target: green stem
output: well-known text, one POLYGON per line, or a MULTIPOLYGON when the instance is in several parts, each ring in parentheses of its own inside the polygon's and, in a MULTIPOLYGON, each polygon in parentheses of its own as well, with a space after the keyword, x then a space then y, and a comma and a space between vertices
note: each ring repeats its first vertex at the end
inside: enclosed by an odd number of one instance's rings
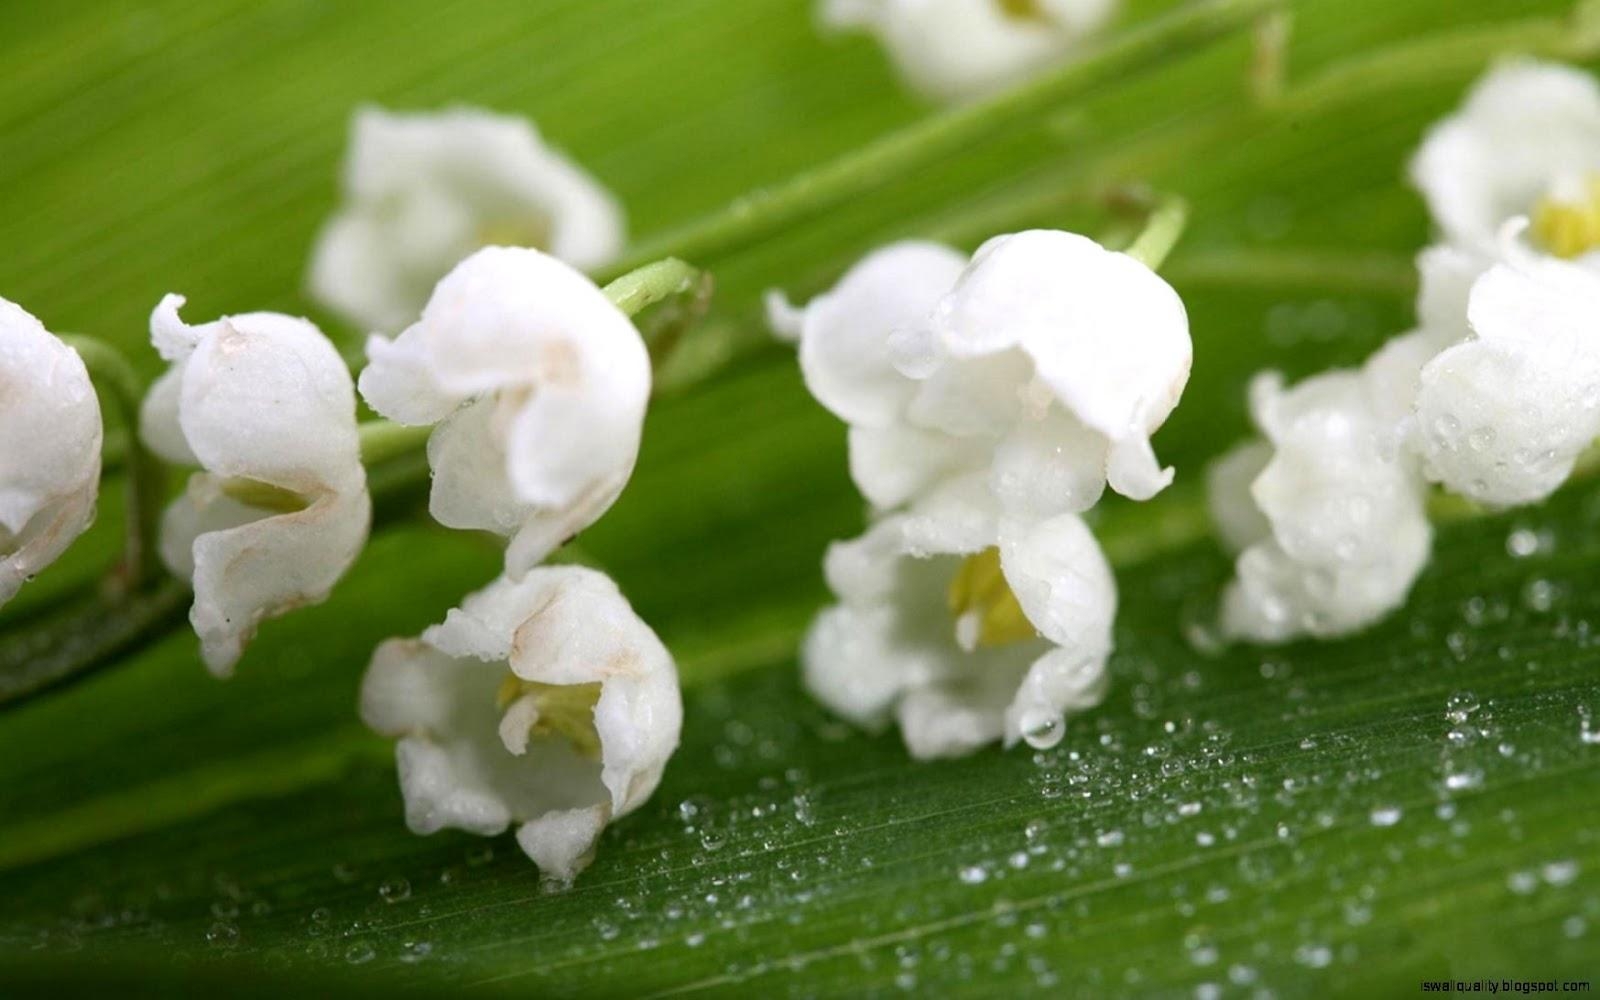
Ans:
POLYGON ((1162 270, 1167 279, 1187 287, 1228 287, 1341 291, 1410 299, 1417 291, 1416 269, 1411 258, 1391 253, 1293 247, 1278 247, 1260 250, 1236 249, 1184 252, 1162 270))
POLYGON ((974 148, 1014 125, 1062 107, 1097 88, 1122 81, 1139 72, 1193 54, 1195 49, 1239 31, 1263 13, 1278 8, 1282 0, 1198 0, 1141 26, 1084 46, 1081 54, 1015 88, 989 98, 931 116, 778 186, 741 198, 722 211, 646 242, 604 277, 631 270, 644 261, 673 254, 708 262, 778 233, 797 223, 963 150, 974 148))
POLYGON ((139 435, 140 406, 146 387, 121 352, 100 340, 80 334, 61 337, 82 359, 103 400, 109 398, 123 416, 126 444, 122 460, 127 486, 125 547, 120 572, 122 584, 132 591, 155 579, 160 570, 157 553, 160 513, 165 496, 166 478, 164 465, 143 443, 139 435))
POLYGON ((1183 233, 1188 220, 1188 205, 1181 197, 1167 196, 1159 203, 1151 214, 1143 229, 1124 252, 1143 263, 1153 271, 1158 271, 1183 233))
POLYGON ((1286 9, 1269 12, 1257 20, 1253 32, 1253 47, 1249 81, 1251 94, 1258 103, 1267 104, 1281 97, 1287 79, 1289 48, 1292 29, 1292 12, 1286 9))
POLYGON ((434 426, 430 425, 408 426, 385 420, 361 422, 358 428, 362 464, 369 467, 379 464, 395 457, 416 451, 424 446, 434 426))
POLYGON ((626 315, 632 318, 650 306, 694 290, 702 276, 698 269, 675 257, 668 257, 634 269, 613 279, 602 288, 604 294, 626 315))

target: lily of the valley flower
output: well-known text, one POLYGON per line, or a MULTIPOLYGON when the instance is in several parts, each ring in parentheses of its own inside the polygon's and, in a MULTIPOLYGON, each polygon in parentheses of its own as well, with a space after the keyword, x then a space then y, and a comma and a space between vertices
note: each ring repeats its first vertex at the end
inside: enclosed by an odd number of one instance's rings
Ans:
POLYGON ((522 574, 608 509, 628 480, 636 460, 651 383, 650 357, 636 328, 593 282, 565 263, 531 248, 488 247, 471 255, 440 282, 418 321, 393 340, 373 335, 367 345, 369 363, 359 378, 362 395, 377 412, 403 425, 436 425, 427 444, 433 475, 429 509, 436 520, 450 527, 488 530, 511 538, 506 565, 513 577, 522 574))
POLYGON ((896 717, 915 757, 950 756, 1001 738, 1047 745, 1061 738, 1064 712, 1093 705, 1101 694, 1116 591, 1098 546, 1076 515, 1095 504, 1107 484, 1136 500, 1148 498, 1171 481, 1150 450, 1149 437, 1173 409, 1189 373, 1191 348, 1183 305, 1171 288, 1141 262, 1069 233, 1031 231, 989 240, 970 260, 936 243, 901 243, 876 251, 855 266, 834 289, 798 310, 773 297, 771 317, 779 333, 798 339, 803 376, 816 398, 849 425, 850 473, 880 517, 861 539, 835 546, 828 558, 828 579, 840 603, 817 619, 803 655, 808 685, 829 707, 865 725, 896 717))
POLYGON ((451 267, 478 248, 490 244, 535 246, 586 270, 610 262, 624 243, 623 216, 617 203, 599 183, 564 155, 546 145, 528 120, 461 107, 431 114, 398 114, 371 107, 356 112, 343 177, 345 204, 323 230, 313 254, 309 286, 318 299, 364 329, 392 332, 412 322, 436 283, 451 267))
POLYGON ((893 509, 969 472, 984 472, 993 506, 1009 514, 1035 518, 1090 509, 1107 486, 1134 499, 1149 499, 1172 479, 1156 460, 1148 440, 1175 407, 1189 374, 1192 352, 1184 307, 1172 288, 1141 262, 1071 233, 1036 230, 991 239, 967 261, 953 250, 930 243, 897 243, 865 257, 831 290, 797 311, 775 297, 768 303, 775 330, 799 341, 802 372, 815 397, 850 426, 850 471, 860 491, 879 509, 893 509))
POLYGON ((0 409, 0 606, 10 600, 27 580, 54 561, 89 525, 94 516, 101 466, 102 421, 99 403, 80 355, 46 330, 40 321, 12 302, 0 298, 0 409))
POLYGON ((1486 266, 1496 255, 1498 238, 1504 224, 1519 215, 1532 218, 1531 241, 1539 251, 1565 258, 1582 258, 1600 246, 1600 88, 1589 73, 1556 64, 1520 59, 1493 70, 1475 86, 1459 112, 1433 127, 1412 163, 1411 174, 1446 242, 1479 252, 1486 266))
POLYGON ((1491 268, 1473 284, 1469 304, 1471 337, 1443 351, 1422 369, 1416 407, 1415 436, 1428 476, 1453 491, 1490 506, 1510 506, 1540 501, 1568 479, 1579 456, 1600 436, 1600 343, 1595 320, 1600 314, 1600 275, 1590 268, 1551 257, 1528 254, 1513 247, 1505 251, 1507 261, 1491 268))
POLYGON ((220 677, 229 674, 261 620, 323 600, 363 547, 370 522, 370 503, 359 452, 353 384, 343 359, 314 324, 277 313, 248 313, 192 326, 179 319, 182 296, 167 295, 151 314, 152 342, 172 367, 152 387, 141 412, 141 434, 148 447, 171 463, 199 467, 184 492, 166 511, 161 532, 161 555, 171 572, 192 582, 196 597, 190 615, 208 667, 220 677))
POLYGON ((909 752, 919 760, 959 756, 999 740, 1049 748, 1065 735, 1064 715, 1097 705, 1104 694, 1116 599, 1115 581, 1096 542, 1078 515, 1065 514, 1042 521, 993 519, 981 479, 952 484, 903 512, 884 516, 860 538, 831 546, 825 564, 827 580, 840 603, 821 612, 809 631, 801 653, 807 688, 829 709, 859 725, 875 730, 895 719, 909 752))
POLYGON ((955 100, 986 93, 1015 81, 1054 61, 1110 18, 1118 0, 822 0, 821 20, 829 28, 857 28, 872 32, 886 48, 897 69, 916 90, 936 99, 955 100))
POLYGON ((1236 576, 1224 592, 1221 625, 1226 637, 1273 643, 1305 635, 1331 638, 1369 625, 1402 603, 1431 553, 1431 529, 1426 510, 1426 486, 1413 455, 1402 448, 1403 419, 1415 390, 1416 370, 1435 348, 1426 332, 1395 339, 1360 370, 1338 370, 1318 375, 1286 390, 1276 372, 1258 375, 1251 388, 1252 415, 1264 439, 1239 447, 1213 466, 1209 481, 1211 510, 1224 544, 1237 553, 1236 576))
POLYGON ((568 881, 590 862, 603 827, 640 806, 652 794, 679 739, 682 709, 675 666, 667 650, 607 577, 590 569, 565 566, 536 568, 517 583, 504 577, 472 596, 419 639, 393 639, 378 647, 361 689, 363 721, 380 733, 398 738, 397 761, 409 828, 422 835, 448 827, 491 836, 516 823, 518 843, 547 877, 568 881))

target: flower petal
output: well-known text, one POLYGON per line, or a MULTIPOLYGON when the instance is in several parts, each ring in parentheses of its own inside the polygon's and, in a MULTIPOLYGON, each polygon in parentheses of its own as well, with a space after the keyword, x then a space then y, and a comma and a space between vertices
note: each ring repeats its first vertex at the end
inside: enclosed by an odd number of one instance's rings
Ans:
POLYGON ((11 599, 24 582, 54 561, 88 526, 93 518, 101 468, 102 427, 99 403, 82 359, 25 310, 0 298, 0 383, 6 390, 0 397, 0 605, 11 599))
POLYGON ((898 330, 920 326, 960 273, 965 259, 957 252, 939 244, 924 242, 901 242, 877 249, 852 267, 832 289, 809 302, 800 319, 800 365, 809 391, 828 409, 849 424, 882 429, 894 421, 917 387, 894 368, 889 351, 890 337, 898 330))

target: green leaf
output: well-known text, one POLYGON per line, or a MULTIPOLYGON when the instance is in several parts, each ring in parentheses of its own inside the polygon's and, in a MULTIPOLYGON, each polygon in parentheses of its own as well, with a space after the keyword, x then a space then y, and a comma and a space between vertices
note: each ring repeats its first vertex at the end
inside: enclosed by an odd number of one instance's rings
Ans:
MULTIPOLYGON (((1289 92, 1278 105, 1248 105, 1243 35, 1147 66, 762 235, 701 245, 718 287, 707 329, 729 334, 718 378, 678 389, 652 411, 641 466, 621 504, 582 540, 679 656, 687 695, 684 742, 654 800, 606 834, 597 861, 568 892, 549 893, 511 841, 405 832, 389 746, 355 720, 355 689, 375 642, 422 629, 499 567, 494 546, 396 510, 331 601, 267 625, 229 683, 206 676, 187 631, 168 630, 100 674, 0 713, 0 981, 21 989, 93 988, 428 991, 460 988, 537 994, 1012 992, 1413 991, 1421 979, 1591 975, 1600 920, 1600 852, 1589 805, 1600 792, 1600 718, 1592 564, 1600 547, 1600 487, 1577 484, 1540 510, 1443 527, 1435 560, 1402 614, 1351 640, 1205 655, 1191 641, 1229 567, 1207 537, 1199 484, 1204 463, 1244 431, 1243 381, 1265 365, 1297 375, 1356 359, 1411 321, 1410 256, 1427 240, 1426 220, 1402 168, 1422 131, 1496 53, 1581 49, 1560 2, 1310 0, 1297 4, 1289 92), (1167 269, 1190 307, 1198 362, 1183 404, 1156 444, 1180 482, 1152 504, 1109 504, 1096 526, 1117 564, 1121 594, 1112 695, 1049 753, 994 750, 940 765, 909 762, 895 735, 865 736, 829 718, 799 689, 794 648, 824 594, 818 564, 826 542, 860 530, 862 508, 845 475, 842 429, 805 395, 790 353, 763 341, 758 294, 773 284, 807 295, 872 243, 903 234, 956 234, 967 244, 1003 227, 1103 224, 1095 192, 1129 182, 1183 195, 1195 218, 1167 269)), ((0 12, 9 70, 0 79, 0 190, 6 210, 0 288, 53 326, 107 338, 154 372, 143 321, 162 292, 190 294, 194 316, 265 307, 315 312, 299 293, 306 248, 330 205, 346 115, 362 99, 415 108, 462 100, 526 113, 619 191, 644 246, 718 228, 721 208, 927 120, 864 38, 819 38, 807 4, 714 0, 348 5, 172 2, 149 7, 15 5, 0 12)), ((101 524, 4 614, 7 625, 30 620, 108 567, 118 540, 119 491, 107 485, 101 524)), ((1176 4, 1133 3, 1124 25, 1147 25, 1176 4)))

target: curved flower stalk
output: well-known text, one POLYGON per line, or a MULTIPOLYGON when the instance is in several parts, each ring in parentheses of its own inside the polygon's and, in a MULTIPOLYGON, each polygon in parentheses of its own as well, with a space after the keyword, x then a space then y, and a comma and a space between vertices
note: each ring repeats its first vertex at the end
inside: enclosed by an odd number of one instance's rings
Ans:
POLYGON ((623 212, 609 192, 570 159, 545 144, 532 124, 523 118, 461 107, 430 114, 398 114, 370 106, 356 111, 343 175, 344 204, 324 228, 313 251, 309 280, 312 293, 320 301, 363 329, 393 332, 415 318, 437 281, 472 251, 489 244, 525 245, 542 249, 584 270, 605 265, 617 256, 624 242, 623 212))
POLYGON ((803 376, 817 400, 849 424, 850 474, 879 517, 863 537, 830 550, 827 575, 840 604, 820 615, 805 646, 803 664, 812 693, 841 714, 869 727, 897 717, 911 753, 922 758, 963 754, 996 739, 1051 745, 1064 733, 1063 713, 1095 704, 1103 690, 1116 588, 1096 543, 1077 516, 1096 502, 1107 485, 1137 500, 1151 497, 1171 480, 1150 451, 1149 437, 1174 408, 1188 375, 1192 352, 1184 309, 1176 294, 1142 262, 1071 233, 1031 231, 991 239, 968 261, 951 249, 928 243, 896 243, 864 258, 830 291, 797 310, 775 295, 768 302, 775 330, 798 341, 803 376))
POLYGON ((491 836, 516 823, 518 844, 548 878, 570 880, 591 861, 604 826, 639 807, 652 794, 679 739, 682 709, 675 665, 664 646, 603 573, 572 566, 535 568, 519 582, 504 577, 477 593, 417 639, 392 639, 378 647, 361 688, 361 714, 368 727, 398 739, 396 753, 408 827, 420 835, 448 827, 491 836))
POLYGON ((1428 476, 1453 491, 1493 508, 1542 501, 1569 477, 1579 456, 1600 436, 1600 344, 1594 327, 1600 312, 1600 274, 1590 267, 1524 252, 1513 246, 1506 251, 1507 261, 1491 268, 1472 285, 1469 303, 1470 337, 1438 354, 1421 371, 1414 436, 1428 476))
POLYGON ((1251 385, 1251 413, 1264 439, 1238 447, 1212 466, 1208 486, 1212 515, 1224 544, 1237 554, 1236 575, 1223 594, 1220 627, 1227 638, 1276 643, 1301 636, 1332 637, 1362 629, 1401 604, 1430 556, 1432 533, 1426 510, 1427 489, 1415 458, 1401 447, 1402 415, 1415 391, 1416 370, 1433 347, 1415 332, 1393 342, 1359 370, 1337 370, 1318 375, 1286 390, 1278 373, 1261 373, 1251 385))
POLYGON ((819 14, 825 27, 837 29, 860 29, 873 33, 884 46, 898 71, 915 90, 938 100, 956 100, 981 95, 1017 81, 1062 56, 1112 17, 1118 0, 823 0, 819 14))
POLYGON ((214 675, 227 676, 262 620, 322 600, 364 547, 370 520, 370 504, 359 449, 353 387, 345 362, 318 329, 308 321, 274 313, 248 313, 192 326, 179 319, 182 296, 166 295, 151 315, 152 342, 172 367, 154 384, 142 408, 140 434, 151 450, 172 463, 199 467, 182 495, 167 508, 161 531, 161 557, 174 574, 192 583, 196 597, 189 617, 201 641, 204 659, 214 675))
POLYGON ((516 578, 608 510, 627 482, 636 460, 652 379, 646 346, 630 320, 593 282, 565 263, 531 248, 489 247, 462 261, 440 282, 416 323, 392 340, 374 335, 367 343, 369 362, 359 380, 362 396, 381 415, 407 426, 435 425, 426 447, 433 474, 429 509, 436 520, 450 527, 487 530, 510 538, 506 566, 516 578))
POLYGON ((33 316, 10 301, 0 298, 0 384, 6 387, 0 398, 0 606, 9 601, 25 582, 60 556, 93 520, 101 470, 102 421, 99 403, 83 360, 33 316))

